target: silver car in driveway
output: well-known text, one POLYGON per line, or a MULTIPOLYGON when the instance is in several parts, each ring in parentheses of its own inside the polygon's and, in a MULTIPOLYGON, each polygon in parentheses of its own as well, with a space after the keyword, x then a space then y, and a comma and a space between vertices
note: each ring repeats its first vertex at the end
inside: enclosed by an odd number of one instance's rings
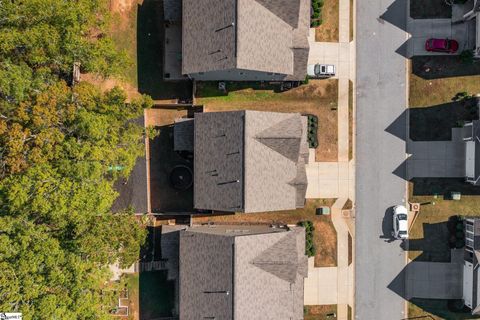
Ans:
POLYGON ((309 78, 327 78, 335 76, 336 72, 336 70, 335 65, 327 64, 313 64, 307 66, 307 73, 309 78))
POLYGON ((407 208, 402 205, 398 205, 393 208, 393 228, 392 235, 395 239, 404 240, 408 239, 408 212, 407 208))

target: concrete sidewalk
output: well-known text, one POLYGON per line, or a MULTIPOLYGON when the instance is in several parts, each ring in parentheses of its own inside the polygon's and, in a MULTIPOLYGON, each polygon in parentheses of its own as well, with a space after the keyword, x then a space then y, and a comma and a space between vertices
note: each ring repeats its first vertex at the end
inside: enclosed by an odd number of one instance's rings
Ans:
MULTIPOLYGON (((315 42, 315 29, 310 29, 309 39, 310 49, 308 64, 314 64, 319 63, 335 65, 337 69, 338 89, 337 125, 338 129, 338 162, 315 162, 315 150, 309 150, 309 163, 306 168, 308 183, 306 198, 337 198, 331 209, 331 216, 337 235, 337 267, 327 268, 314 268, 314 259, 310 257, 308 276, 305 280, 305 305, 316 305, 337 304, 337 319, 348 320, 348 305, 354 307, 354 264, 348 265, 349 254, 348 250, 349 228, 354 228, 353 218, 343 215, 342 209, 349 198, 355 203, 355 169, 354 160, 350 160, 349 143, 349 80, 355 85, 355 43, 350 41, 350 9, 350 0, 339 0, 339 43, 315 42)), ((352 251, 354 247, 354 237, 352 237, 352 251)), ((353 107, 352 113, 355 114, 355 108, 353 107)), ((355 127, 353 122, 353 133, 355 127)), ((352 96, 355 102, 355 95, 352 96)))

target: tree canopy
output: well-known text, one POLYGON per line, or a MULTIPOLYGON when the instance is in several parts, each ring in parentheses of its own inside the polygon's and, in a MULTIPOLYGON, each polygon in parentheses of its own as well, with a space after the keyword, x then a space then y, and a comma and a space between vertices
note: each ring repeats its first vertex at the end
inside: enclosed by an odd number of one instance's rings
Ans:
POLYGON ((145 239, 145 229, 130 211, 112 215, 110 208, 118 195, 113 187, 115 180, 128 177, 137 157, 143 155, 144 128, 134 122, 153 102, 146 96, 127 102, 125 93, 117 87, 104 93, 89 83, 82 82, 73 87, 69 86, 73 62, 80 62, 83 70, 104 75, 114 75, 125 61, 123 54, 115 51, 112 41, 104 31, 109 20, 105 1, 101 0, 7 0, 0 2, 0 312, 22 312, 25 319, 107 319, 109 305, 105 303, 104 286, 109 277, 108 266, 116 261, 123 267, 131 265, 138 257, 139 247, 145 239), (108 170, 113 166, 122 166, 122 171, 108 170))

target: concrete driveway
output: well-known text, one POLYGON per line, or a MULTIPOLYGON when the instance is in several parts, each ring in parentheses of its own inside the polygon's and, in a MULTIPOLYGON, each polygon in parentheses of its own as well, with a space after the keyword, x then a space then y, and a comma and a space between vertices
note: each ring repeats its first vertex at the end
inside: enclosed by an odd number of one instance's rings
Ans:
POLYGON ((409 156, 407 160, 407 180, 415 177, 448 178, 465 177, 465 151, 466 145, 463 139, 463 128, 452 128, 452 140, 446 141, 417 141, 407 140, 407 153, 409 156))
POLYGON ((461 299, 463 292, 463 265, 459 263, 422 262, 414 261, 406 266, 406 289, 407 299, 414 298, 437 299, 461 299))
POLYGON ((468 24, 453 24, 451 19, 410 19, 408 21, 408 31, 411 35, 411 37, 407 42, 407 53, 408 57, 430 55, 452 55, 447 53, 429 52, 425 50, 425 43, 428 38, 444 38, 455 39, 459 44, 459 50, 454 54, 459 54, 469 45, 469 40, 472 36, 471 31, 468 24))
POLYGON ((456 141, 426 141, 414 142, 410 141, 407 145, 407 153, 411 154, 407 161, 407 178, 410 179, 416 177, 438 177, 442 178, 465 177, 465 143, 456 141))

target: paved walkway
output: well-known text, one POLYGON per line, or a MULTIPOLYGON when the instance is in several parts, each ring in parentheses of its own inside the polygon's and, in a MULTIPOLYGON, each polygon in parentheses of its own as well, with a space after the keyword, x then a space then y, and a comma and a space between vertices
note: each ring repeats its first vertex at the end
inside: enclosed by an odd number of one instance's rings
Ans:
MULTIPOLYGON (((310 47, 309 64, 323 63, 335 65, 337 69, 338 89, 338 162, 315 162, 315 151, 310 149, 309 162, 306 169, 308 181, 307 198, 337 198, 331 209, 332 221, 337 233, 337 267, 325 268, 315 268, 313 257, 309 261, 309 272, 305 282, 304 305, 316 305, 337 304, 337 319, 348 320, 348 305, 353 306, 354 302, 354 264, 348 265, 348 241, 349 233, 354 234, 354 222, 349 216, 345 217, 342 209, 348 199, 355 200, 355 188, 354 181, 355 173, 354 161, 349 159, 349 81, 355 82, 355 43, 350 41, 350 0, 339 0, 339 43, 315 42, 315 30, 311 28, 309 37, 310 47)), ((352 251, 355 246, 352 242, 352 251)))

